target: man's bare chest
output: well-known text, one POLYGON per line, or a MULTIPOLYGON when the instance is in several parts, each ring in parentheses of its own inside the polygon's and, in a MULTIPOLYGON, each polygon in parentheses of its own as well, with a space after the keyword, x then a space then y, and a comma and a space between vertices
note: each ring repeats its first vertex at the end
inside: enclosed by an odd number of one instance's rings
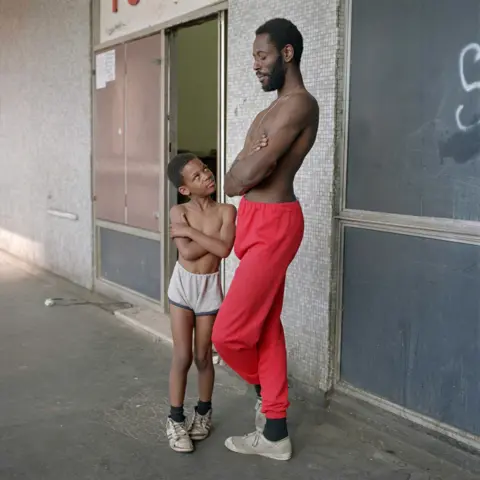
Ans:
POLYGON ((269 128, 274 118, 274 114, 270 112, 271 106, 258 114, 255 118, 248 134, 248 139, 250 143, 257 141, 261 138, 262 135, 268 135, 269 128))

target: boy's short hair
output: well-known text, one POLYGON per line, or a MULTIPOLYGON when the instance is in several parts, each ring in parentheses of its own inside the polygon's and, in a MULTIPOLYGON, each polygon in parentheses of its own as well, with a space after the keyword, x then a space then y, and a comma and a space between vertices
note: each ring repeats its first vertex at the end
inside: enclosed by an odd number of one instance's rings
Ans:
POLYGON ((183 185, 184 181, 182 172, 185 166, 191 161, 198 158, 195 154, 191 153, 182 153, 177 155, 169 162, 167 170, 167 174, 169 179, 172 183, 177 189, 183 185))

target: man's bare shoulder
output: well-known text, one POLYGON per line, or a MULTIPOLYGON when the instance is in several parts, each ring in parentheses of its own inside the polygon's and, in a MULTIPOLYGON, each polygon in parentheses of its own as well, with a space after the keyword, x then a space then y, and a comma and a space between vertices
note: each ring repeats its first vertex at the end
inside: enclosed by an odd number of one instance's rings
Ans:
POLYGON ((290 96, 291 102, 285 102, 285 107, 289 107, 291 110, 295 110, 300 114, 304 116, 313 116, 318 115, 319 107, 318 103, 315 97, 306 90, 302 90, 290 96))
POLYGON ((276 126, 289 125, 293 126, 298 125, 303 128, 318 122, 319 112, 319 106, 317 101, 314 96, 310 94, 307 90, 300 90, 299 92, 292 94, 286 99, 278 110, 276 115, 272 117, 271 124, 276 126))

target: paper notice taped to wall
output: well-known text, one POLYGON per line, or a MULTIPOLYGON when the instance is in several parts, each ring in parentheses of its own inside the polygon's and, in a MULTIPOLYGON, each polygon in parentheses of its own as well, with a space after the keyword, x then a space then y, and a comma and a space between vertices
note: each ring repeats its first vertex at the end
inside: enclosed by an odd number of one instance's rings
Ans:
POLYGON ((96 89, 101 89, 106 87, 107 83, 115 80, 116 76, 115 72, 116 68, 116 61, 115 50, 109 50, 109 51, 100 53, 96 55, 96 89))
POLYGON ((95 71, 96 83, 96 89, 101 89, 106 87, 104 58, 103 54, 99 54, 97 55, 96 56, 95 71))
POLYGON ((115 80, 116 60, 116 55, 115 50, 109 50, 111 51, 104 52, 105 78, 106 82, 110 82, 115 80))

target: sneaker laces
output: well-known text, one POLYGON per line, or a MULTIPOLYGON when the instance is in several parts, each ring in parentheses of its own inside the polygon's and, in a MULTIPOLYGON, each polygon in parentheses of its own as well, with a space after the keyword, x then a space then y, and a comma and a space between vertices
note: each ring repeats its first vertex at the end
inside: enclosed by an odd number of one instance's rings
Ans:
POLYGON ((256 431, 251 433, 250 433, 243 436, 243 439, 249 439, 253 438, 252 441, 252 446, 255 447, 257 446, 260 440, 261 433, 256 431))
POLYGON ((207 424, 208 420, 207 416, 206 415, 204 416, 198 415, 199 419, 197 418, 201 426, 205 428, 207 424))
POLYGON ((188 433, 185 427, 185 422, 180 423, 174 422, 172 421, 174 431, 177 438, 188 436, 188 433))
POLYGON ((195 426, 199 426, 205 429, 208 421, 208 415, 200 415, 196 410, 192 418, 190 426, 190 429, 195 426))

